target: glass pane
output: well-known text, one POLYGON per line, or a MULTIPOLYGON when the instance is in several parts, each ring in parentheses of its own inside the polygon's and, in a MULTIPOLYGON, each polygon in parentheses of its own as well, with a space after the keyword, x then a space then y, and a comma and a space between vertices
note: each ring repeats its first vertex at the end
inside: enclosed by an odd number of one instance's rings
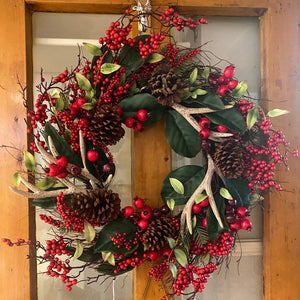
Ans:
MULTIPOLYGON (((99 37, 105 35, 104 30, 109 27, 111 22, 116 20, 116 15, 69 14, 35 13, 33 16, 33 37, 34 45, 33 49, 34 67, 34 87, 40 80, 40 72, 42 67, 46 81, 62 72, 66 67, 76 66, 78 60, 77 55, 79 50, 78 45, 85 41, 97 45, 99 37)), ((80 283, 73 287, 72 292, 65 291, 65 286, 59 279, 44 275, 38 275, 38 300, 61 299, 68 300, 97 299, 132 299, 132 271, 127 274, 119 277, 114 282, 110 279, 100 286, 96 283, 92 284, 80 283)), ((125 128, 126 132, 125 136, 116 146, 110 147, 115 162, 118 166, 113 182, 109 187, 115 192, 119 193, 122 200, 122 206, 130 205, 132 200, 131 191, 131 132, 125 128)), ((38 216, 40 210, 37 210, 37 240, 43 242, 47 239, 49 239, 50 227, 41 221, 38 216)), ((91 276, 99 275, 98 273, 85 271, 78 280, 91 276)), ((83 55, 89 58, 90 54, 83 48, 81 50, 83 55)), ((38 266, 38 272, 43 272, 47 266, 38 266)), ((104 280, 100 277, 99 284, 104 280)))
MULTIPOLYGON (((208 25, 204 25, 197 28, 194 32, 187 30, 183 32, 176 33, 176 39, 185 46, 190 47, 202 46, 201 48, 205 57, 209 56, 210 64, 214 64, 218 63, 218 67, 225 68, 230 62, 236 66, 236 77, 240 80, 247 80, 250 96, 256 99, 260 97, 260 48, 259 21, 257 18, 225 17, 207 17, 208 25)), ((251 210, 251 219, 254 225, 251 233, 239 231, 241 240, 241 245, 237 244, 236 252, 232 254, 229 265, 223 264, 220 272, 212 275, 212 278, 208 279, 205 289, 202 294, 198 294, 195 299, 203 300, 207 299, 222 300, 226 299, 235 300, 242 298, 246 300, 257 300, 262 299, 262 209, 259 204, 251 210)), ((203 158, 199 155, 192 159, 184 158, 172 152, 172 168, 175 169, 183 165, 190 164, 203 165, 203 158)), ((176 299, 185 299, 183 296, 176 299)))

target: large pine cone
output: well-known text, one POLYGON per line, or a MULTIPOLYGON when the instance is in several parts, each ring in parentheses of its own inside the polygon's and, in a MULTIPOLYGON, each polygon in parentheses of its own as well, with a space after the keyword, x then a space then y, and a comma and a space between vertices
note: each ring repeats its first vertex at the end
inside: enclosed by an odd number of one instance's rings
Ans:
POLYGON ((94 190, 88 190, 86 195, 82 193, 78 193, 73 195, 71 199, 71 208, 75 214, 85 218, 101 224, 113 221, 117 218, 120 212, 120 203, 121 201, 118 194, 104 188, 94 190))
POLYGON ((147 250, 158 251, 163 249, 168 246, 168 240, 167 238, 171 237, 175 238, 174 237, 177 233, 177 232, 176 228, 172 222, 172 218, 167 217, 163 217, 165 218, 156 219, 151 222, 143 236, 144 244, 147 250))
POLYGON ((243 150, 240 144, 236 140, 232 139, 228 139, 220 144, 216 147, 216 151, 214 155, 214 160, 218 168, 219 168, 223 175, 230 179, 238 177, 242 175, 244 169, 243 150))
POLYGON ((149 87, 151 90, 152 95, 156 97, 156 99, 160 104, 172 106, 175 103, 180 103, 183 92, 183 88, 181 82, 181 80, 175 72, 174 69, 170 69, 169 67, 163 66, 158 66, 154 71, 149 81, 149 87))
POLYGON ((90 123, 90 129, 94 136, 98 144, 113 145, 115 144, 124 136, 125 132, 122 126, 121 117, 117 110, 117 106, 109 104, 104 104, 106 105, 101 106, 99 110, 95 114, 90 123))

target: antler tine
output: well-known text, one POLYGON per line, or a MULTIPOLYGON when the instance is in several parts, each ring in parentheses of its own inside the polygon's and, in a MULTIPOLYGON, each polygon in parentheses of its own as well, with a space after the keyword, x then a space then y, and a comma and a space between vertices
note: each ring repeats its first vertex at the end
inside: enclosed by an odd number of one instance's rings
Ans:
MULTIPOLYGON (((36 145, 39 151, 43 158, 44 160, 45 158, 51 163, 55 163, 56 159, 41 146, 39 142, 37 142, 36 145)), ((49 135, 48 141, 50 140, 52 141, 51 137, 49 135)))
POLYGON ((113 176, 114 175, 110 174, 107 179, 103 184, 106 189, 110 184, 113 178, 113 176))
POLYGON ((181 227, 180 231, 182 236, 184 235, 185 221, 187 224, 188 229, 191 235, 192 233, 192 224, 191 217, 192 207, 195 201, 196 195, 200 194, 205 190, 208 196, 209 202, 212 210, 221 228, 223 228, 224 227, 218 210, 214 199, 213 194, 211 187, 211 183, 212 177, 215 171, 215 166, 213 161, 210 155, 208 153, 208 167, 207 172, 203 180, 196 190, 194 192, 190 198, 187 203, 186 203, 181 215, 181 227))

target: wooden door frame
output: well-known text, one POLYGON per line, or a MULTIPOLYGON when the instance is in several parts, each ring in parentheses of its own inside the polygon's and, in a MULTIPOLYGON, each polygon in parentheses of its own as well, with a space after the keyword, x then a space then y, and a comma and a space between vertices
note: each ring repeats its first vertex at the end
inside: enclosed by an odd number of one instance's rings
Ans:
MULTIPOLYGON (((176 6, 181 13, 205 15, 234 16, 256 16, 260 18, 261 30, 261 86, 263 105, 267 110, 276 107, 288 109, 290 114, 274 121, 286 133, 287 139, 293 142, 293 146, 299 148, 300 109, 299 82, 299 58, 300 48, 299 27, 300 5, 297 0, 197 0, 167 0, 163 5, 176 6)), ((18 93, 17 74, 21 83, 28 85, 28 97, 32 97, 32 65, 31 14, 36 11, 47 12, 120 13, 133 2, 125 0, 0 0, 2 7, 0 13, 0 38, 2 47, 0 59, 0 97, 2 106, 0 114, 2 123, 0 130, 1 144, 8 143, 24 150, 27 144, 26 129, 23 120, 26 112, 22 107, 22 97, 18 93)), ((299 161, 293 161, 290 172, 286 171, 284 167, 280 168, 277 177, 283 184, 287 192, 273 193, 266 197, 264 204, 263 271, 264 277, 264 300, 285 299, 300 299, 300 289, 298 283, 300 276, 300 241, 299 237, 300 227, 300 189, 297 185, 300 171, 299 161)), ((164 141, 162 123, 146 130, 142 135, 137 134, 134 139, 133 172, 138 180, 134 181, 134 194, 142 194, 147 197, 152 205, 157 205, 161 181, 170 168, 170 152, 165 142, 152 143, 153 140, 164 141), (156 173, 154 181, 145 161, 152 158, 157 162, 155 168, 151 164, 151 171, 156 173), (149 147, 145 147, 145 140, 149 140, 149 147)), ((7 188, 11 181, 11 176, 18 167, 16 160, 5 151, 1 151, 2 164, 0 170, 2 200, 0 236, 15 238, 24 237, 34 237, 34 213, 28 202, 9 192, 7 188)), ((2 299, 36 299, 35 266, 26 260, 27 249, 11 249, 0 245, 0 252, 0 294, 2 299)), ((143 283, 136 275, 135 284, 135 299, 140 300, 143 283)), ((157 287, 153 286, 149 290, 145 299, 160 299, 157 287)), ((153 7, 161 5, 159 0, 151 1, 153 7)))

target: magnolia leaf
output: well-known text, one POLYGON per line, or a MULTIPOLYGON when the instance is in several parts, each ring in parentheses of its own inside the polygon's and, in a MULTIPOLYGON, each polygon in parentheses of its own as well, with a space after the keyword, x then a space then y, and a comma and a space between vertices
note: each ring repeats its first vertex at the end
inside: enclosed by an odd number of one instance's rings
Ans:
POLYGON ((191 96, 193 99, 197 99, 198 94, 196 93, 198 92, 195 91, 191 92, 191 96))
POLYGON ((247 81, 241 81, 235 88, 232 92, 232 96, 237 98, 242 97, 247 90, 248 85, 247 81))
POLYGON ((223 198, 228 199, 233 199, 233 198, 229 192, 226 188, 221 188, 220 190, 220 194, 223 198))
POLYGON ((13 183, 16 187, 20 187, 19 186, 21 182, 21 174, 19 172, 15 172, 17 173, 14 173, 12 179, 13 183))
POLYGON ((83 43, 84 46, 89 52, 91 54, 94 56, 100 56, 102 53, 101 49, 98 47, 92 44, 88 43, 83 43))
POLYGON ((107 261, 109 256, 111 255, 111 252, 103 252, 105 251, 101 252, 102 257, 104 261, 107 261))
POLYGON ((126 75, 127 74, 123 73, 120 78, 120 85, 124 85, 126 81, 126 75))
POLYGON ((77 259, 82 255, 83 251, 83 245, 79 242, 77 242, 77 243, 74 255, 73 256, 73 260, 76 260, 77 259))
POLYGON ((196 94, 202 96, 200 95, 204 95, 208 93, 207 91, 199 88, 195 90, 196 94))
POLYGON ((187 100, 190 96, 191 98, 191 92, 188 90, 184 90, 182 97, 182 100, 187 100))
POLYGON ((187 262, 187 257, 184 251, 180 249, 174 249, 174 252, 176 259, 180 265, 184 267, 187 264, 188 260, 187 262))
POLYGON ((114 266, 115 264, 115 258, 113 254, 111 253, 108 257, 107 262, 112 265, 114 266))
POLYGON ((101 73, 105 74, 106 75, 110 74, 120 69, 121 65, 116 64, 112 63, 104 63, 101 67, 101 73))
POLYGON ((207 195, 205 194, 197 194, 195 198, 195 203, 198 204, 203 201, 203 200, 207 198, 207 195))
POLYGON ((250 197, 250 201, 252 202, 256 202, 260 200, 261 198, 262 197, 258 194, 254 194, 252 195, 251 193, 250 197))
POLYGON ((288 110, 274 109, 270 111, 267 114, 268 117, 275 117, 283 115, 289 113, 289 111, 288 110))
POLYGON ((86 77, 79 73, 75 73, 78 84, 82 90, 88 91, 93 88, 92 87, 90 82, 86 77))
POLYGON ((203 71, 201 75, 203 78, 207 79, 210 73, 210 68, 208 67, 206 67, 203 71))
POLYGON ((89 222, 85 221, 84 226, 84 236, 87 242, 89 242, 89 243, 93 241, 95 237, 96 233, 95 234, 95 229, 93 227, 89 222))
POLYGON ((173 199, 168 199, 167 202, 167 206, 168 206, 170 210, 174 210, 175 204, 175 200, 173 199))
POLYGON ((72 134, 71 130, 67 127, 67 123, 65 123, 65 130, 63 134, 65 140, 68 141, 71 139, 72 134))
POLYGON ((256 122, 258 118, 259 114, 259 112, 257 108, 258 107, 253 107, 249 112, 247 116, 247 117, 246 121, 248 129, 251 129, 256 122))
POLYGON ((173 278, 176 278, 178 270, 177 269, 176 265, 173 263, 171 263, 169 264, 170 268, 173 278))
POLYGON ((39 181, 36 185, 36 187, 37 187, 42 190, 47 190, 54 186, 55 182, 55 180, 51 177, 47 177, 39 181))
POLYGON ((91 110, 95 108, 96 104, 90 103, 86 103, 82 105, 81 108, 87 110, 91 110))
POLYGON ((193 230, 196 226, 197 224, 197 219, 196 215, 193 216, 192 225, 193 230))
POLYGON ((33 155, 29 152, 25 151, 24 154, 24 160, 26 168, 30 171, 34 171, 36 168, 37 164, 35 159, 33 155))
POLYGON ((95 95, 95 90, 93 89, 89 89, 91 90, 86 91, 85 96, 89 103, 94 97, 95 95))
POLYGON ((176 245, 176 241, 172 238, 167 238, 168 240, 169 245, 171 249, 175 249, 174 248, 176 245))
POLYGON ((198 69, 196 68, 195 68, 190 75, 189 80, 190 85, 193 85, 195 82, 197 78, 198 73, 198 69))
POLYGON ((53 98, 60 98, 60 93, 58 89, 55 89, 50 93, 50 97, 53 98))
POLYGON ((57 111, 59 111, 63 110, 65 105, 64 100, 60 97, 56 99, 55 103, 55 107, 57 111))
POLYGON ((156 63, 161 61, 165 58, 164 57, 162 54, 156 53, 151 53, 147 56, 146 61, 146 62, 151 63, 156 63))
POLYGON ((174 178, 169 178, 170 183, 173 188, 177 194, 183 195, 184 193, 184 187, 183 185, 178 179, 174 178))

